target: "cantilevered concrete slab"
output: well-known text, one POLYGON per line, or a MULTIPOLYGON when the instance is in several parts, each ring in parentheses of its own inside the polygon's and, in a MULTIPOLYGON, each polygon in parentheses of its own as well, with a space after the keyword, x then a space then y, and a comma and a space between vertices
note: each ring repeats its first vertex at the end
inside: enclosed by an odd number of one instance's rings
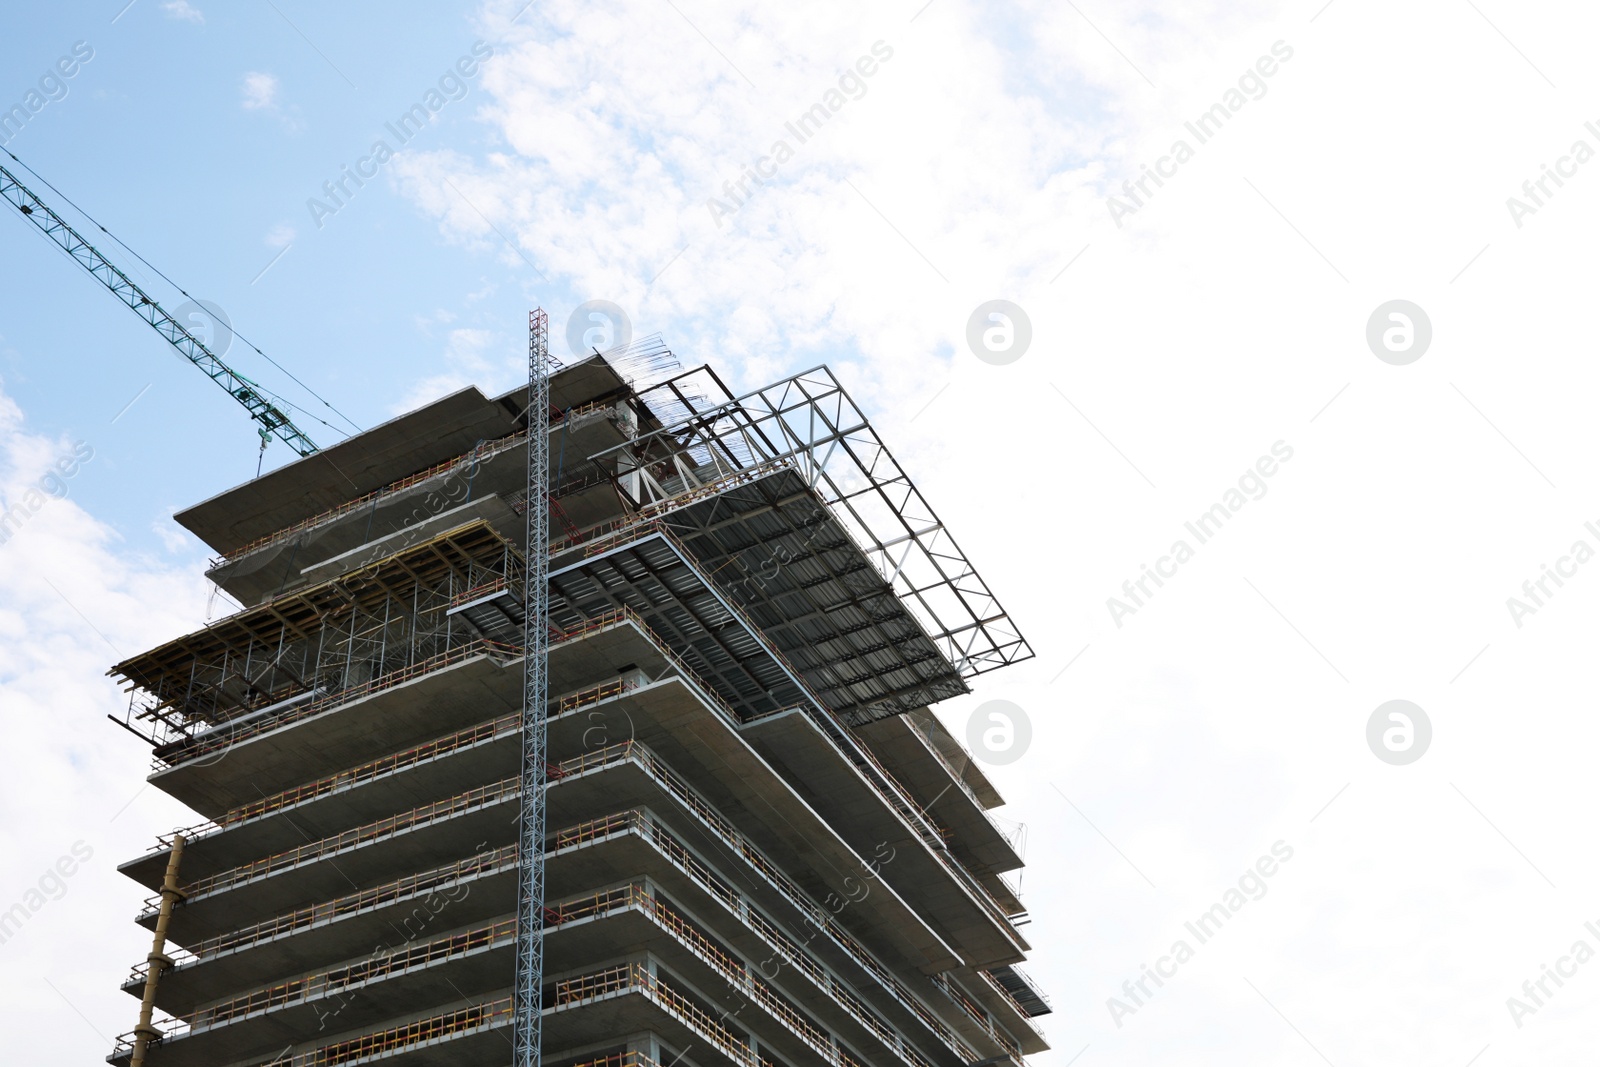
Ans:
MULTIPOLYGON (((477 514, 462 508, 489 498, 520 502, 526 491, 526 445, 522 436, 480 448, 481 458, 468 454, 431 477, 384 491, 359 507, 347 507, 301 529, 287 529, 277 538, 226 559, 208 571, 208 577, 250 607, 282 589, 315 580, 346 558, 346 554, 370 544, 388 546, 387 552, 363 552, 364 558, 350 562, 344 571, 404 548, 402 536, 414 543, 423 527, 436 532, 467 522, 477 514), (456 515, 454 524, 441 524, 446 515, 456 515)), ((564 468, 557 490, 566 520, 586 528, 621 515, 622 505, 609 481, 595 471, 585 478, 585 455, 626 441, 614 410, 605 408, 573 415, 550 430, 553 464, 564 468)), ((524 519, 498 510, 488 513, 503 536, 521 545, 524 519)), ((559 514, 551 517, 551 540, 563 539, 570 533, 559 514)))
POLYGON ((175 519, 218 552, 226 552, 467 451, 478 442, 512 434, 519 426, 514 411, 485 397, 476 387, 468 387, 415 411, 410 412, 230 490, 175 515, 175 519))
MULTIPOLYGON (((218 552, 226 552, 462 454, 481 442, 509 436, 524 425, 525 390, 514 390, 491 400, 475 387, 468 387, 216 496, 177 514, 175 519, 218 552)), ((552 379, 552 403, 560 411, 626 395, 625 380, 603 360, 593 359, 557 372, 552 379)))
POLYGON ((976 875, 1014 870, 1025 865, 1010 841, 986 815, 980 798, 970 785, 971 773, 963 769, 974 762, 963 753, 955 765, 934 747, 927 735, 909 715, 893 717, 859 727, 855 731, 933 817, 954 832, 950 847, 976 875))
POLYGON ((419 519, 407 525, 391 512, 385 525, 377 527, 371 540, 363 536, 363 523, 358 519, 352 524, 335 525, 271 545, 213 569, 207 576, 247 608, 253 608, 281 594, 329 580, 403 551, 436 535, 481 519, 489 523, 495 532, 508 539, 521 540, 523 522, 498 496, 486 495, 438 513, 399 513, 404 519, 419 519))
MULTIPOLYGON (((230 809, 498 715, 520 710, 522 703, 521 658, 483 652, 393 686, 334 705, 310 717, 293 719, 280 726, 258 722, 220 730, 212 736, 224 742, 202 755, 151 775, 150 782, 207 817, 215 818, 230 809), (227 775, 214 769, 227 760, 227 775)), ((631 621, 621 619, 551 647, 549 668, 552 693, 572 691, 616 675, 626 667, 665 669, 666 657, 631 621)))
POLYGON ((881 877, 900 891, 969 962, 980 967, 1021 961, 1028 944, 975 883, 964 880, 953 867, 960 862, 952 858, 946 863, 937 858, 921 834, 885 804, 882 795, 802 709, 794 709, 748 722, 741 729, 768 762, 786 772, 787 781, 857 847, 870 853, 876 842, 887 842, 893 849, 893 859, 881 865, 881 877))
POLYGON ((989 1013, 992 1020, 1028 1054, 1046 1051, 1049 1047, 1032 1018, 1012 996, 1007 993, 997 980, 986 972, 971 968, 959 968, 947 976, 960 982, 961 987, 989 1013))
POLYGON ((1005 801, 984 773, 981 766, 946 729, 938 718, 928 709, 915 709, 902 716, 857 726, 855 731, 893 772, 911 787, 938 792, 953 780, 985 810, 1005 805, 1005 801))
MULTIPOLYGON (((150 1061, 163 1067, 213 1067, 254 1058, 268 1059, 311 1034, 330 1034, 357 1028, 382 1028, 382 1024, 410 1015, 429 1014, 435 1005, 493 993, 508 986, 514 972, 514 927, 489 943, 366 980, 342 985, 332 991, 315 992, 284 1004, 269 1004, 225 1023, 192 1030, 175 1038, 164 1039, 150 1061)), ((560 953, 560 934, 553 931, 546 948, 554 956, 560 953)), ((132 1054, 111 1058, 112 1064, 127 1064, 132 1054)))
MULTIPOLYGON (((310 843, 310 848, 327 847, 310 858, 255 874, 249 867, 223 873, 224 882, 214 887, 206 881, 186 884, 186 899, 172 914, 170 936, 181 945, 222 934, 247 923, 262 922, 299 907, 319 904, 351 890, 384 884, 422 867, 470 857, 476 846, 495 848, 515 842, 519 794, 508 790, 459 813, 382 834, 372 839, 346 845, 339 836, 310 843)), ((137 917, 140 924, 153 929, 159 912, 152 906, 137 917)))
POLYGON ((481 720, 488 714, 504 713, 521 708, 522 676, 520 661, 507 665, 484 653, 392 687, 334 706, 318 714, 266 732, 242 738, 223 749, 151 775, 149 782, 210 818, 261 797, 481 720), (220 776, 212 765, 228 760, 230 774, 220 776))
MULTIPOLYGON (((308 973, 364 957, 380 947, 395 948, 420 931, 445 930, 513 916, 516 905, 516 862, 513 854, 466 875, 446 875, 405 892, 372 900, 354 891, 299 924, 282 917, 278 923, 241 928, 226 940, 233 946, 181 961, 161 977, 156 1006, 173 1015, 186 1015, 200 1005, 235 996, 259 985, 262 976, 308 973)), ((142 976, 124 983, 123 989, 138 998, 143 986, 142 976)))
MULTIPOLYGON (((835 920, 880 954, 930 973, 955 965, 956 954, 892 887, 879 882, 847 908, 840 906, 835 920)), ((831 828, 808 845, 805 853, 797 857, 786 851, 774 851, 756 842, 773 870, 789 880, 798 892, 814 899, 844 900, 850 885, 860 886, 871 876, 863 866, 855 866, 851 882, 830 883, 817 875, 817 867, 842 866, 855 854, 831 828)), ((663 822, 711 859, 719 870, 742 870, 751 863, 749 843, 727 835, 699 811, 684 802, 677 790, 663 787, 663 797, 654 809, 663 822)), ((802 826, 819 822, 815 815, 786 804, 774 811, 792 810, 801 823, 789 832, 791 839, 803 833, 802 826)), ((666 786, 659 772, 631 759, 629 766, 638 767, 653 785, 666 786)), ((756 868, 773 890, 789 900, 780 884, 756 868)), ((768 839, 781 848, 784 839, 768 833, 768 839)))
MULTIPOLYGON (((550 402, 554 410, 563 411, 603 400, 620 400, 633 395, 629 381, 602 356, 586 354, 580 359, 568 361, 550 377, 550 402)), ((494 398, 495 402, 521 412, 527 403, 527 387, 522 384, 494 398)))
MULTIPOLYGON (((512 714, 466 728, 479 734, 475 740, 452 745, 439 754, 413 759, 323 791, 309 791, 303 800, 273 805, 269 811, 188 837, 181 865, 183 879, 192 881, 302 845, 352 827, 441 798, 455 795, 482 782, 498 781, 516 774, 520 765, 520 715, 512 714)), ((119 871, 153 891, 160 888, 171 849, 162 847, 119 866, 119 871)), ((452 743, 458 735, 446 735, 424 744, 452 743)), ((392 760, 411 750, 388 754, 392 760)), ((310 790, 316 783, 304 783, 310 790)))
MULTIPOLYGON (((634 738, 659 754, 666 765, 684 779, 721 815, 765 852, 783 872, 817 900, 854 896, 849 887, 873 879, 869 863, 873 848, 860 852, 842 836, 840 827, 826 819, 766 763, 723 712, 712 710, 681 678, 670 677, 591 708, 585 715, 586 729, 605 723, 608 738, 630 728, 634 738)), ((896 890, 880 883, 867 896, 867 901, 844 910, 839 920, 869 943, 901 956, 916 969, 931 972, 953 966, 959 959, 949 942, 937 935, 896 890)), ((553 724, 552 739, 563 737, 562 726, 553 724)))

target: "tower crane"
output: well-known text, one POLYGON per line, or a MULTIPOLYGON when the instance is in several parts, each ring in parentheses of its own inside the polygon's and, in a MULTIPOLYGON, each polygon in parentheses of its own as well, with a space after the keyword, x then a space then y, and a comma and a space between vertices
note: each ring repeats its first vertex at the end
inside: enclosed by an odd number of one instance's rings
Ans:
POLYGON ((181 356, 200 369, 246 409, 259 428, 264 448, 270 434, 283 441, 302 457, 316 453, 319 447, 277 406, 252 383, 229 366, 107 258, 5 167, 0 165, 0 195, 18 209, 20 213, 173 346, 181 356))

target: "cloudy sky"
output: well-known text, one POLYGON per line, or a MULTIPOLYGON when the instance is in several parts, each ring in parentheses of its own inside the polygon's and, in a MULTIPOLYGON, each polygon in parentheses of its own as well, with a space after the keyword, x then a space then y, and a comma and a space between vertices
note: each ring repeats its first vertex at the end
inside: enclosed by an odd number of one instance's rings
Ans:
MULTIPOLYGON (((1600 88, 1588 50, 1600 20, 1585 6, 1477 0, 1182 4, 1063 2, 750 5, 718 0, 340 6, 111 0, 60 4, 9 20, 0 44, 0 108, 28 111, 1 134, 9 150, 146 260, 104 243, 162 301, 209 300, 236 328, 226 358, 288 402, 321 444, 463 385, 507 389, 524 370, 526 309, 550 310, 558 355, 578 306, 607 300, 636 335, 659 331, 686 365, 710 361, 738 388, 828 362, 844 379, 1030 639, 1037 658, 987 677, 940 713, 959 736, 986 700, 1012 701, 1032 726, 1026 751, 991 772, 1026 830, 1032 974, 1053 1000, 1044 1064, 1518 1064, 1575 1062, 1600 1044, 1600 956, 1600 908, 1592 661, 1600 583, 1591 254, 1600 203, 1600 88), (1184 924, 1239 900, 1224 930, 1201 945, 1184 924), (431 99, 428 125, 399 137, 388 126, 431 99)), ((200 578, 207 554, 169 515, 254 474, 258 440, 243 413, 8 209, 0 230, 0 495, 27 520, 0 549, 0 704, 14 772, 0 777, 0 909, 47 885, 49 899, 0 951, 11 1046, 26 1062, 90 1062, 133 1024, 138 1006, 115 987, 149 942, 130 920, 144 894, 113 869, 191 815, 142 784, 147 753, 104 717, 122 706, 105 666, 230 609, 200 578)))

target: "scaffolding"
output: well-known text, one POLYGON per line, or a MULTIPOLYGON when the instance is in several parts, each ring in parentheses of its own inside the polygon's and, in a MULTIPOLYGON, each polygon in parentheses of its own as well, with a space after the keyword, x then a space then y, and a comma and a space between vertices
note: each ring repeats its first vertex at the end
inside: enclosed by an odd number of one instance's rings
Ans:
POLYGON ((169 764, 232 743, 237 732, 305 716, 301 703, 347 699, 361 689, 395 684, 440 666, 440 657, 459 656, 481 636, 449 610, 457 593, 503 577, 521 588, 521 553, 482 521, 437 535, 397 554, 331 581, 285 595, 121 663, 109 670, 133 691, 125 717, 112 719, 154 745, 157 759, 169 764))

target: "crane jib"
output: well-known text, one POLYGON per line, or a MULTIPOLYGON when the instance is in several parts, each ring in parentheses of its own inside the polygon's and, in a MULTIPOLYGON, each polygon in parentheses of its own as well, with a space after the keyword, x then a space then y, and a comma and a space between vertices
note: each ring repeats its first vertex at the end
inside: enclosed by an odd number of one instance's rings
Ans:
POLYGON ((0 195, 19 209, 20 213, 151 326, 185 358, 225 389, 264 429, 284 442, 302 457, 317 453, 319 447, 250 382, 232 369, 94 247, 6 168, 0 165, 0 195))

